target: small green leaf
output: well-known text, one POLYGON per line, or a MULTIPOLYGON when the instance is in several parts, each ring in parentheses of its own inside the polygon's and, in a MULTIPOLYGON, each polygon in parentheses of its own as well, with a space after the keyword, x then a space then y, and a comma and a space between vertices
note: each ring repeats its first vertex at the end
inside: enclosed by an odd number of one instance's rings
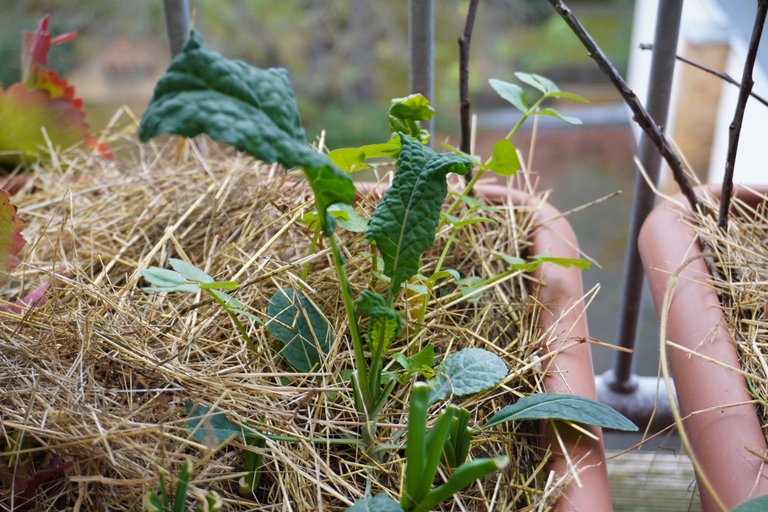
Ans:
POLYGON ((435 282, 441 279, 447 278, 451 278, 457 282, 461 280, 461 276, 459 272, 454 269, 447 268, 434 273, 431 277, 430 275, 430 279, 435 282))
POLYGON ((487 167, 497 174, 504 176, 511 176, 515 174, 520 170, 521 166, 516 147, 513 143, 506 139, 502 139, 495 143, 492 150, 492 158, 487 167))
POLYGON ((435 113, 434 108, 431 107, 427 98, 422 95, 417 93, 404 97, 392 99, 388 115, 400 120, 408 120, 427 121, 432 119, 435 113))
POLYGON ((519 80, 536 89, 545 94, 561 91, 560 90, 557 85, 552 81, 540 75, 530 73, 516 72, 515 75, 519 80))
POLYGON ((288 168, 302 167, 313 191, 325 234, 330 235, 332 226, 325 215, 326 207, 336 202, 353 203, 355 189, 350 177, 334 166, 327 157, 315 151, 308 145, 286 69, 257 69, 241 61, 231 61, 208 49, 198 34, 193 30, 182 51, 174 58, 164 76, 158 81, 151 101, 142 118, 138 136, 143 142, 166 132, 191 138, 204 132, 214 140, 230 144, 264 162, 277 162, 288 168))
POLYGON ((768 508, 768 496, 761 496, 742 503, 732 510, 732 512, 765 512, 768 508))
POLYGON ((403 512, 403 510, 397 502, 385 494, 379 494, 375 496, 368 496, 361 500, 356 500, 352 507, 347 508, 347 512, 403 512))
POLYGON ((364 317, 370 317, 369 329, 367 337, 371 348, 375 353, 380 350, 383 354, 400 331, 404 322, 402 316, 400 315, 386 303, 386 299, 375 293, 368 290, 363 290, 361 299, 356 302, 359 314, 364 317), (379 349, 380 344, 383 344, 381 349, 379 349))
POLYGON ((196 267, 182 260, 174 258, 169 258, 169 263, 174 270, 185 277, 190 281, 201 283, 214 283, 214 278, 196 267))
POLYGON ((296 371, 303 372, 308 372, 320 365, 323 354, 327 353, 334 337, 333 332, 327 321, 320 311, 299 291, 289 288, 280 289, 271 297, 268 307, 269 322, 267 324, 268 332, 283 345, 281 354, 296 371))
POLYGON ((419 374, 428 379, 433 378, 435 374, 434 365, 435 353, 433 344, 427 344, 424 348, 412 356, 408 357, 401 353, 395 354, 392 359, 399 364, 405 371, 406 377, 404 381, 408 379, 415 374, 419 374))
POLYGON ((356 172, 361 170, 370 169, 370 165, 365 164, 365 152, 360 148, 341 148, 333 150, 328 153, 328 158, 338 167, 344 171, 350 173, 356 172))
POLYGON ((420 94, 413 94, 406 97, 392 99, 388 115, 392 132, 396 134, 402 132, 424 144, 428 142, 429 138, 429 134, 426 130, 422 130, 420 126, 420 121, 429 121, 434 115, 434 110, 429 104, 429 100, 420 94))
POLYGON ((531 272, 535 270, 544 263, 551 263, 566 268, 575 267, 581 270, 585 270, 591 268, 590 262, 580 258, 566 258, 550 256, 546 254, 533 256, 528 260, 503 254, 497 254, 501 259, 514 268, 526 272, 531 272))
MULTIPOLYGON (((456 282, 459 286, 459 290, 463 297, 471 294, 481 287, 484 282, 483 279, 477 276, 467 276, 456 282)), ((475 303, 480 301, 483 295, 482 293, 477 293, 466 300, 471 303, 475 303)))
POLYGON ((205 290, 225 290, 232 291, 237 289, 239 285, 238 281, 215 281, 217 282, 204 283, 200 283, 199 288, 205 290))
POLYGON ((328 157, 333 163, 346 172, 356 172, 361 170, 370 169, 372 166, 366 163, 367 160, 377 158, 396 158, 400 150, 400 141, 398 137, 394 137, 385 143, 367 145, 356 148, 341 148, 329 152, 328 157))
POLYGON ((548 97, 559 99, 567 99, 575 101, 582 103, 590 103, 590 101, 584 97, 581 96, 574 93, 563 91, 557 91, 548 93, 548 97))
POLYGON ((481 392, 492 388, 507 376, 508 370, 503 361, 496 355, 486 350, 478 348, 466 348, 448 356, 439 366, 435 379, 430 381, 431 391, 429 402, 433 403, 451 396, 463 396, 481 392))
POLYGON ((461 219, 447 213, 443 212, 442 217, 456 229, 459 229, 468 225, 480 223, 495 223, 495 221, 491 219, 483 217, 472 217, 461 219))
POLYGON ((212 449, 222 445, 231 438, 242 435, 242 429, 238 426, 231 423, 223 412, 201 405, 186 401, 185 404, 185 415, 189 419, 187 423, 187 429, 194 437, 196 441, 207 446, 212 449))
POLYGON ((573 258, 555 257, 546 254, 534 256, 531 258, 536 261, 552 263, 565 268, 575 267, 581 270, 585 270, 591 268, 591 264, 589 261, 579 258, 573 258))
POLYGON ((535 259, 531 261, 528 261, 518 257, 515 257, 504 254, 499 254, 498 256, 509 265, 514 268, 521 271, 526 272, 530 272, 538 268, 542 263, 542 261, 535 259))
POLYGON ((143 288, 144 290, 157 293, 183 291, 183 292, 196 293, 201 290, 198 283, 189 283, 187 278, 175 271, 156 267, 150 267, 140 272, 143 278, 153 286, 143 288))
POLYGON ((536 112, 536 115, 544 115, 554 117, 564 121, 570 124, 581 125, 582 121, 578 118, 573 116, 569 116, 564 114, 560 111, 554 108, 543 108, 536 112))
POLYGON ((527 96, 524 90, 518 85, 496 79, 490 79, 489 82, 491 86, 499 95, 501 97, 513 105, 518 110, 522 113, 526 113, 529 108, 527 102, 527 96))
POLYGON ((567 394, 550 394, 542 393, 521 398, 516 403, 504 407, 488 420, 483 429, 511 420, 530 420, 551 419, 567 421, 625 431, 636 431, 637 427, 628 419, 607 405, 580 396, 567 394))
POLYGON ((436 229, 439 222, 441 207, 447 193, 446 175, 450 172, 465 174, 472 168, 472 162, 466 159, 449 153, 438 154, 422 144, 401 133, 402 148, 397 163, 397 170, 392 185, 385 194, 369 222, 366 238, 374 241, 382 256, 385 274, 391 278, 390 295, 399 290, 400 285, 418 272, 422 252, 434 243, 436 229))
POLYGON ((337 203, 328 207, 328 212, 337 222, 340 227, 348 231, 358 233, 362 233, 366 231, 368 223, 368 220, 356 212, 353 205, 341 203, 337 203))

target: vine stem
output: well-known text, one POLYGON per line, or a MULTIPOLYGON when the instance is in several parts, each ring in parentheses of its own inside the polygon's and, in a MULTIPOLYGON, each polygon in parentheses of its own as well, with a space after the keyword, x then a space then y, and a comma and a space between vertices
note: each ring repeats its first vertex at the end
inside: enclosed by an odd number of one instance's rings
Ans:
POLYGON ((702 205, 697 197, 689 180, 685 174, 681 161, 665 137, 661 129, 648 113, 634 92, 627 84, 615 67, 575 16, 562 0, 548 0, 552 6, 582 43, 587 50, 589 55, 609 78, 632 112, 634 121, 646 134, 668 164, 675 180, 694 211, 703 211, 702 205))
POLYGON ((768 9, 768 0, 758 0, 758 5, 745 63, 735 112, 733 120, 729 127, 729 139, 718 220, 718 225, 723 231, 727 231, 728 223, 728 215, 731 198, 733 191, 733 177, 740 135, 747 102, 754 84, 753 75, 753 70, 755 63, 761 35, 763 30, 768 9))

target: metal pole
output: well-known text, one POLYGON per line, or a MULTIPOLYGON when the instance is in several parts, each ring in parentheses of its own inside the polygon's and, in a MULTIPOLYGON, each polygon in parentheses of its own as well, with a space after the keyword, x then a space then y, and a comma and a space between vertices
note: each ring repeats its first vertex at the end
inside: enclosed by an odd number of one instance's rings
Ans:
POLYGON ((180 52, 189 37, 190 27, 189 5, 188 0, 163 0, 166 25, 169 38, 171 56, 173 57, 180 52))
MULTIPOLYGON (((409 93, 421 93, 434 104, 434 0, 409 0, 409 48, 410 54, 409 77, 409 93)), ((432 121, 426 122, 424 128, 432 132, 432 121)))
MULTIPOLYGON (((637 239, 641 226, 654 205, 654 193, 637 172, 634 188, 623 281, 621 307, 617 335, 618 345, 630 349, 634 349, 642 292, 644 274, 637 247, 637 239)), ((646 102, 648 112, 662 128, 667 121, 683 0, 664 0, 659 2, 654 40, 654 49, 649 80, 648 96, 646 102)), ((613 368, 604 376, 610 388, 617 393, 629 393, 637 389, 637 380, 633 373, 633 353, 617 352, 613 368)), ((653 184, 658 184, 661 165, 661 156, 647 136, 642 134, 639 145, 639 158, 653 184)))

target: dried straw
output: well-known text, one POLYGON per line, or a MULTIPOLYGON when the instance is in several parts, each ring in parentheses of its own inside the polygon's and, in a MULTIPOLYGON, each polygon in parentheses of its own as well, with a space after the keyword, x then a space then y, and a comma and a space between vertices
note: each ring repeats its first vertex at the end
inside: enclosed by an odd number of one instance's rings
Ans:
MULTIPOLYGON (((116 161, 108 162, 75 152, 54 155, 52 162, 36 171, 28 185, 16 198, 28 243, 4 296, 8 300, 42 283, 52 283, 47 303, 18 315, 6 311, 0 327, 0 428, 5 468, 30 459, 41 468, 53 454, 71 464, 62 477, 49 480, 36 493, 31 510, 140 510, 143 493, 158 489, 158 472, 176 476, 184 458, 195 462, 191 496, 213 489, 222 496, 227 510, 339 510, 364 496, 364 492, 398 494, 404 461, 401 451, 387 450, 380 461, 369 460, 356 445, 312 444, 310 438, 357 438, 359 428, 350 383, 340 377, 351 368, 352 354, 336 279, 325 244, 308 257, 312 233, 300 221, 313 208, 307 186, 277 169, 213 148, 203 157, 194 145, 173 140, 161 145, 140 146, 128 135, 116 161), (258 352, 249 352, 225 313, 203 297, 181 294, 155 294, 143 291, 139 271, 151 265, 167 267, 168 257, 183 258, 221 280, 238 279, 242 286, 234 295, 264 321, 269 297, 282 286, 300 288, 324 311, 337 336, 324 366, 311 376, 291 373, 276 359, 274 342, 261 324, 248 326, 258 352), (299 442, 267 442, 264 454, 264 474, 258 495, 245 499, 236 494, 245 448, 241 437, 220 446, 195 440, 184 413, 186 401, 223 411, 229 420, 273 435, 296 436, 299 442), (301 279, 304 264, 312 265, 307 281, 301 279)), ((447 300, 456 293, 456 283, 441 283, 422 329, 411 323, 391 351, 411 354, 431 342, 441 356, 463 347, 482 347, 499 355, 512 371, 504 384, 484 396, 460 400, 477 423, 517 397, 541 391, 541 373, 536 363, 545 340, 536 327, 537 304, 527 293, 529 277, 518 275, 486 290, 479 302, 447 300)), ((563 482, 553 482, 544 469, 548 452, 538 447, 533 423, 521 422, 479 434, 472 448, 472 457, 508 455, 512 462, 501 475, 488 477, 442 505, 444 510, 546 510, 557 496, 563 482)), ((463 229, 445 267, 459 269, 463 276, 489 277, 506 269, 497 254, 524 255, 532 227, 530 211, 504 207, 485 214, 497 222, 474 224, 463 229)), ((371 283, 367 246, 360 236, 342 235, 350 279, 357 294, 371 283)), ((402 442, 409 385, 396 391, 382 415, 379 438, 382 443, 402 442)), ((430 269, 449 233, 446 227, 424 261, 430 269)), ((6 488, 0 497, 4 511, 19 503, 6 488)), ((359 207, 370 212, 373 200, 364 197, 359 207)))
MULTIPOLYGON (((753 208, 734 196, 731 206, 731 213, 727 233, 719 228, 715 218, 698 216, 692 224, 693 231, 708 241, 712 264, 718 272, 713 284, 721 299, 725 318, 737 344, 743 371, 764 429, 764 433, 768 436, 768 239, 768 198, 761 201, 753 208)), ((717 211, 716 202, 708 195, 704 202, 713 211, 717 211)))

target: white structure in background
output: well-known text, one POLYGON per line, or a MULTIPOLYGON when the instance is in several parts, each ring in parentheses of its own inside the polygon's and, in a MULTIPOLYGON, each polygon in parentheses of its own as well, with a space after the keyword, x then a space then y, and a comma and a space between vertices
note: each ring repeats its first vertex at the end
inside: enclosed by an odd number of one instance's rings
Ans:
MULTIPOLYGON (((733 117, 738 95, 738 87, 721 82, 719 78, 678 62, 675 71, 669 122, 666 130, 672 137, 703 181, 720 182, 723 177, 728 143, 728 129, 733 117)), ((755 0, 685 0, 683 9, 678 46, 678 54, 727 73, 738 82, 741 78, 756 8, 755 0)), ((768 172, 766 168, 768 141, 768 108, 751 98, 747 105, 735 169, 735 183, 768 183, 768 172)), ((657 8, 660 0, 636 0, 628 78, 630 85, 644 103, 647 93, 651 52, 638 49, 639 43, 653 43, 657 8)), ((755 83, 754 92, 764 96, 768 93, 768 35, 764 31, 753 76, 755 83)))

